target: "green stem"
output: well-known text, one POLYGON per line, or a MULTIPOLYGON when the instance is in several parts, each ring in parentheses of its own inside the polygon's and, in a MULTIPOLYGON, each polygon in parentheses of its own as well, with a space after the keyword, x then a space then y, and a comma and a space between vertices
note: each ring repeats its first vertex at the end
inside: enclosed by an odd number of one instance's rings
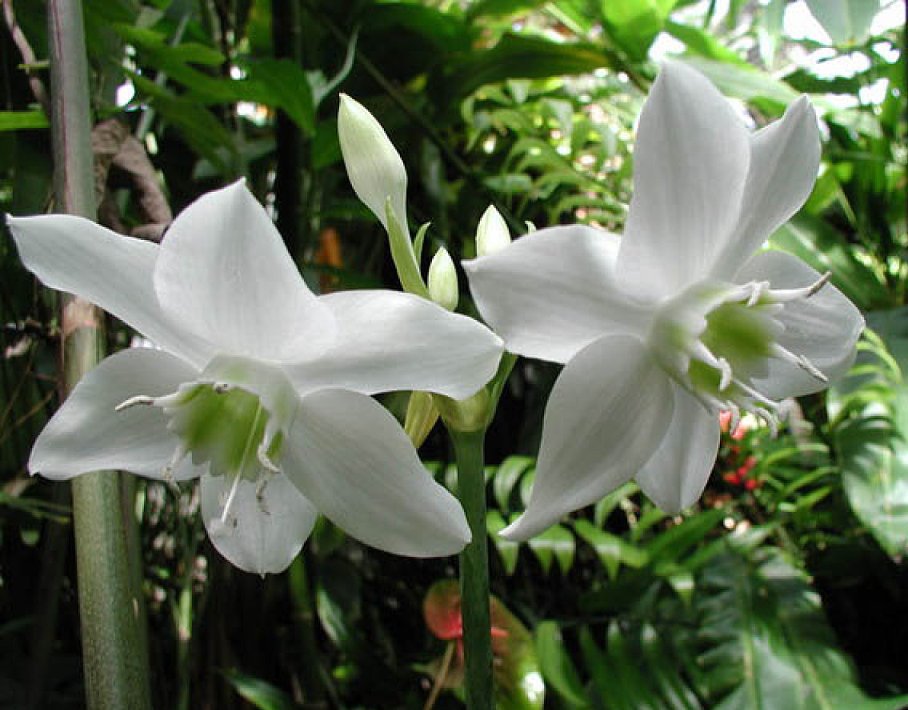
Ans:
MULTIPOLYGON (((95 472, 74 479, 72 486, 79 597, 87 706, 93 708, 151 708, 146 646, 142 642, 143 599, 131 579, 119 475, 111 472, 95 472)), ((51 117, 55 173, 54 184, 57 210, 94 219, 95 207, 88 73, 81 1, 77 0, 47 0, 48 31, 51 65, 51 117)), ((73 296, 63 298, 63 390, 70 392, 80 378, 100 360, 103 348, 103 317, 94 306, 73 296)))
POLYGON ((458 493, 472 533, 472 542, 460 553, 460 580, 465 660, 465 687, 468 710, 492 710, 493 700, 491 630, 484 464, 484 448, 485 427, 476 431, 464 432, 448 429, 454 446, 458 471, 458 493))

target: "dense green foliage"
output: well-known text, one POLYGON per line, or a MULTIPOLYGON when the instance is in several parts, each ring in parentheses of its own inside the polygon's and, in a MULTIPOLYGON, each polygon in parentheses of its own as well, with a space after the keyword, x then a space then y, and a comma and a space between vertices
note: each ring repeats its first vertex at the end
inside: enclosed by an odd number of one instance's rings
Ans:
MULTIPOLYGON (((473 256, 475 223, 492 202, 515 231, 583 220, 620 233, 630 197, 634 121, 666 48, 706 73, 759 127, 776 118, 799 93, 808 93, 823 120, 823 170, 807 206, 771 240, 822 271, 866 313, 869 328, 852 374, 828 393, 791 403, 789 425, 775 438, 754 423, 725 434, 714 474, 701 503, 680 517, 666 516, 629 484, 522 546, 494 537, 527 501, 546 397, 557 370, 547 363, 517 362, 486 444, 492 586, 509 643, 495 647, 500 708, 542 707, 529 690, 542 674, 547 708, 898 708, 908 703, 908 328, 906 68, 899 3, 871 0, 728 2, 677 0, 385 0, 112 0, 86 3, 101 222, 119 231, 157 239, 172 215, 203 192, 242 176, 274 213, 280 230, 311 286, 325 290, 397 284, 383 231, 352 193, 341 160, 335 118, 341 89, 368 106, 384 125, 408 166, 412 223, 429 222, 423 266, 441 244, 457 259, 473 256), (800 36, 795 14, 822 26, 809 37, 800 36)), ((347 538, 324 519, 288 573, 261 579, 235 570, 219 557, 205 537, 196 490, 142 481, 135 502, 156 707, 423 707, 435 680, 457 680, 443 641, 433 636, 423 617, 423 598, 434 582, 457 575, 454 560, 417 561, 379 553, 347 538)), ((0 247, 0 705, 19 707, 40 688, 44 707, 79 707, 83 700, 68 487, 27 476, 30 444, 56 406, 58 321, 54 299, 22 267, 6 234, 0 247)), ((43 3, 11 1, 0 37, 0 208, 17 216, 52 210, 50 140, 45 109, 47 41, 43 3)), ((439 480, 456 487, 445 437, 436 429, 420 451, 439 480)), ((133 334, 114 321, 107 332, 111 350, 127 346, 133 334)), ((439 694, 435 707, 457 707, 457 690, 439 694)), ((383 401, 402 417, 406 393, 383 401)), ((460 310, 473 312, 464 288, 460 310)))

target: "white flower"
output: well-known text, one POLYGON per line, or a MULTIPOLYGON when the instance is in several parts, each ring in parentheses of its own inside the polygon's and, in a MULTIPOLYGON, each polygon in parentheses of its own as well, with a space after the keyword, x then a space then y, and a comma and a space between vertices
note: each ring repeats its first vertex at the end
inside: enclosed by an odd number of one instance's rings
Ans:
POLYGON ((458 397, 469 396, 495 373, 501 350, 500 340, 475 321, 450 313, 416 296, 386 291, 340 292, 316 298, 306 287, 265 211, 241 182, 201 197, 177 217, 160 245, 120 236, 84 219, 63 215, 7 219, 24 264, 50 287, 80 295, 109 311, 158 344, 163 350, 131 349, 112 355, 86 375, 38 437, 29 460, 30 472, 61 480, 97 469, 119 469, 167 481, 201 477, 202 512, 212 541, 223 555, 244 570, 262 573, 284 570, 300 549, 320 512, 361 541, 390 552, 415 556, 447 555, 459 551, 471 536, 458 501, 429 477, 399 424, 368 394, 395 389, 423 389, 458 397))
POLYGON ((565 364, 547 404, 534 489, 526 512, 502 533, 510 539, 527 539, 554 523, 564 514, 593 502, 632 477, 661 508, 673 512, 692 504, 702 492, 718 450, 718 411, 750 412, 777 427, 781 399, 817 391, 849 367, 864 320, 854 306, 822 276, 794 257, 782 253, 757 251, 769 235, 795 213, 809 196, 817 174, 820 150, 816 117, 806 97, 794 102, 782 119, 751 135, 728 103, 704 77, 684 65, 671 64, 663 68, 642 111, 634 155, 634 193, 623 239, 582 225, 544 229, 523 238, 501 252, 464 264, 479 310, 514 353, 565 364))

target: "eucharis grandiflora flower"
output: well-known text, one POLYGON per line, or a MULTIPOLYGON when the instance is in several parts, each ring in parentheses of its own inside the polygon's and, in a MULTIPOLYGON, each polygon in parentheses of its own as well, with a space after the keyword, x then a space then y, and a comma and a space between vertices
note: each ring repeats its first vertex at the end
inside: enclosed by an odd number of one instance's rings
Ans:
POLYGON ((176 218, 160 245, 124 237, 78 217, 55 215, 7 219, 24 264, 50 287, 82 296, 126 322, 161 348, 128 349, 106 359, 84 377, 38 437, 29 460, 30 472, 61 480, 94 470, 118 469, 171 482, 200 477, 203 521, 216 548, 240 569, 261 573, 282 571, 298 553, 320 512, 353 536, 384 551, 413 556, 440 556, 458 552, 471 536, 459 502, 430 478, 398 422, 368 395, 397 389, 421 389, 458 397, 470 396, 494 374, 501 354, 501 340, 482 325, 412 295, 387 291, 348 291, 317 297, 304 284, 270 219, 242 182, 201 197, 176 218))
POLYGON ((818 173, 820 146, 816 117, 806 97, 795 101, 782 118, 751 135, 728 101, 700 74, 681 64, 668 64, 657 79, 640 116, 634 156, 634 191, 623 237, 580 225, 544 229, 519 239, 502 251, 464 264, 478 308, 513 353, 565 364, 547 403, 534 488, 525 513, 501 533, 509 539, 527 539, 555 523, 563 514, 592 503, 632 477, 653 501, 670 513, 689 506, 700 496, 715 459, 719 438, 719 411, 749 412, 777 428, 782 399, 818 391, 849 368, 864 321, 855 306, 820 274, 789 254, 759 250, 770 234, 797 211, 809 195, 818 173))

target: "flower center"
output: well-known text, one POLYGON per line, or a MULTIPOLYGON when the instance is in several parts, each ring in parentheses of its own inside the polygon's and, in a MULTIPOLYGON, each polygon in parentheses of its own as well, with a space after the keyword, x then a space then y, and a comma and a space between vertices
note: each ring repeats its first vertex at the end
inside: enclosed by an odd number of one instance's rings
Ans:
POLYGON ((269 366, 237 358, 217 357, 207 366, 197 381, 183 383, 173 393, 157 397, 139 395, 128 399, 116 407, 118 411, 137 405, 158 406, 168 419, 167 428, 180 439, 176 450, 161 474, 165 481, 173 484, 175 467, 189 454, 194 465, 208 464, 208 474, 215 476, 225 476, 230 483, 223 503, 222 524, 235 523, 231 509, 240 481, 244 479, 258 483, 257 498, 262 502, 262 494, 271 475, 278 472, 284 438, 295 413, 293 388, 280 371, 269 366))
POLYGON ((826 378, 805 356, 790 352, 778 342, 785 328, 778 317, 787 302, 811 297, 828 282, 829 274, 825 274, 815 283, 800 289, 771 289, 768 282, 752 282, 742 285, 706 282, 696 284, 659 307, 649 333, 649 343, 657 361, 669 375, 692 393, 711 411, 731 410, 735 424, 744 410, 762 418, 775 433, 780 419, 780 403, 762 394, 753 385, 753 379, 766 374, 768 359, 776 358, 797 366, 825 384, 826 378))

